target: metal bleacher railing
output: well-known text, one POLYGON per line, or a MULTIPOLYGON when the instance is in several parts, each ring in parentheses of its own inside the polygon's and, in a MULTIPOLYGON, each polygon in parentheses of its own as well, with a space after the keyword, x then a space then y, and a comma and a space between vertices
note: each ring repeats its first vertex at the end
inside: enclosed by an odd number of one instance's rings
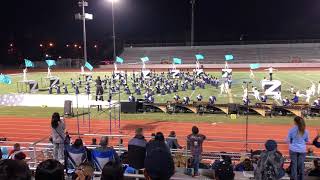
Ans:
MULTIPOLYGON (((20 142, 4 141, 0 141, 0 147, 5 147, 9 148, 16 143, 20 143, 22 151, 26 153, 27 157, 26 161, 27 161, 31 170, 35 171, 38 164, 44 160, 52 158, 53 145, 50 143, 48 143, 49 136, 40 139, 34 142, 20 142)), ((239 162, 241 157, 246 156, 251 157, 251 153, 239 152, 203 152, 202 156, 204 160, 209 160, 213 162, 220 159, 224 155, 230 156, 234 163, 239 162)), ((116 151, 119 155, 128 150, 121 142, 120 138, 129 137, 125 135, 116 135, 94 134, 82 134, 79 136, 84 137, 88 136, 91 137, 98 137, 107 136, 111 139, 118 139, 118 143, 112 145, 116 151)), ((191 157, 190 151, 185 149, 177 149, 172 151, 172 155, 181 154, 185 161, 186 165, 188 157, 191 157)), ((313 160, 320 157, 312 156, 307 156, 305 163, 306 167, 311 167, 313 160)), ((245 142, 243 141, 235 140, 219 139, 207 139, 207 141, 216 142, 245 142)), ((125 176, 129 178, 140 179, 144 179, 143 175, 131 174, 125 174, 125 176)), ((241 175, 248 178, 253 178, 253 172, 245 172, 241 175)), ((261 144, 260 149, 262 150, 264 146, 264 142, 258 141, 250 141, 247 143, 256 143, 261 144)), ((286 160, 284 161, 287 165, 291 162, 288 156, 284 156, 286 160)), ((93 149, 97 147, 97 145, 85 145, 89 149, 93 149)), ((97 176, 101 175, 101 172, 94 172, 97 176)), ((184 178, 175 177, 171 179, 186 179, 184 178)), ((278 144, 283 144, 286 142, 278 142, 278 144)), ((146 138, 151 138, 150 136, 146 138)), ((286 179, 287 177, 283 178, 286 179)))

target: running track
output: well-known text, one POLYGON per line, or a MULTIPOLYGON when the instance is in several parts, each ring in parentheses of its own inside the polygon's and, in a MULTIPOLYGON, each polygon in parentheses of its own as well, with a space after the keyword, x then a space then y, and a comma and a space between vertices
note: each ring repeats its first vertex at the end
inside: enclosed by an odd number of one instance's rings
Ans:
MULTIPOLYGON (((156 132, 161 131, 167 136, 171 130, 175 130, 181 145, 185 146, 185 137, 191 132, 191 128, 193 125, 197 125, 202 133, 206 135, 208 139, 236 141, 245 141, 245 124, 227 124, 221 123, 215 124, 205 123, 201 123, 154 121, 130 120, 121 120, 121 131, 114 127, 114 122, 112 122, 112 134, 118 134, 129 135, 123 139, 126 146, 129 138, 134 135, 135 128, 140 127, 144 128, 145 134, 146 136, 150 136, 152 132, 156 132)), ((28 118, 0 117, 0 137, 7 137, 9 141, 24 142, 33 142, 49 135, 50 131, 50 119, 28 118)), ((284 142, 290 125, 251 125, 249 127, 249 141, 256 141, 261 143, 249 143, 249 149, 264 149, 264 144, 260 142, 264 142, 268 139, 273 139, 279 142, 284 142)), ((245 150, 245 142, 226 142, 206 141, 204 144, 204 151, 215 151, 238 152, 245 150)), ((105 120, 96 120, 91 122, 91 133, 104 134, 109 134, 109 121, 105 120)), ((66 119, 66 128, 69 133, 77 133, 77 123, 76 119, 66 119)), ((88 133, 88 121, 83 122, 80 117, 80 133, 88 133)), ((308 129, 310 133, 310 141, 312 141, 315 136, 316 132, 320 127, 309 127, 308 129)), ((280 151, 285 154, 288 154, 288 146, 285 144, 279 144, 278 146, 280 151)), ((82 137, 86 143, 90 144, 92 137, 87 137, 82 137)), ((115 145, 118 141, 118 138, 111 140, 111 145, 115 145)), ((314 150, 319 154, 320 150, 314 150)), ((77 137, 73 136, 73 140, 77 137)), ((99 141, 99 137, 96 137, 99 141)))

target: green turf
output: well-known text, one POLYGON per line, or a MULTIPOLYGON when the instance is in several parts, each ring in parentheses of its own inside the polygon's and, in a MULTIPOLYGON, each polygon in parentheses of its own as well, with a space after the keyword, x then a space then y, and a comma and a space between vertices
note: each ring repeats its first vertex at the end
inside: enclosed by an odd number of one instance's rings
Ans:
MULTIPOLYGON (((240 116, 237 120, 230 120, 229 116, 221 115, 209 115, 199 116, 195 114, 178 114, 170 115, 163 113, 147 113, 145 114, 122 114, 122 119, 135 119, 146 120, 169 121, 209 122, 219 122, 240 123, 244 123, 245 119, 244 116, 240 116)), ((234 72, 233 75, 232 96, 229 98, 227 94, 220 95, 220 89, 217 89, 209 85, 207 85, 205 90, 197 88, 195 91, 190 90, 183 92, 179 92, 180 97, 187 96, 191 96, 191 100, 194 100, 197 94, 201 93, 206 101, 208 100, 209 96, 213 95, 217 96, 217 103, 228 103, 232 101, 236 103, 241 103, 243 91, 242 88, 242 82, 249 79, 249 72, 234 72)), ((311 85, 311 81, 317 84, 320 79, 320 72, 314 71, 288 71, 280 72, 282 71, 274 73, 274 79, 279 79, 282 83, 282 95, 291 98, 292 94, 288 91, 291 86, 300 90, 300 93, 304 93, 305 89, 311 85)), ((62 112, 63 108, 51 108, 29 107, 0 107, 0 116, 31 117, 49 118, 54 111, 62 112)), ((250 116, 250 123, 264 124, 285 124, 292 123, 292 117, 284 117, 264 118, 260 116, 250 116)), ((22 79, 22 75, 12 75, 13 79, 13 83, 10 85, 0 84, 0 94, 16 93, 16 82, 22 79)), ((73 73, 69 72, 61 73, 57 73, 53 72, 53 75, 58 76, 62 82, 70 84, 70 77, 76 80, 79 78, 79 73, 73 73)), ((28 73, 28 79, 32 79, 38 81, 41 87, 45 87, 45 82, 46 72, 41 73, 28 73)), ((267 76, 267 72, 256 72, 255 74, 256 78, 252 84, 260 88, 260 80, 267 76)), ((155 97, 155 102, 165 102, 173 98, 174 94, 170 94, 165 96, 157 95, 155 97)), ((92 114, 93 119, 108 119, 108 113, 97 114, 94 110, 92 114)), ((313 118, 307 123, 310 125, 320 125, 319 118, 313 118)), ((104 77, 104 75, 110 76, 110 73, 105 73, 100 72, 94 73, 94 77, 99 76, 104 77)), ((128 98, 127 94, 121 93, 121 100, 127 100, 128 98)), ((222 72, 214 72, 209 74, 220 77, 222 72)), ((69 92, 74 93, 70 85, 69 86, 69 92)), ((84 93, 84 86, 79 90, 84 93)), ((39 93, 47 94, 47 90, 39 93)), ((143 96, 136 96, 136 98, 142 98, 143 96)), ((312 103, 315 97, 311 98, 312 103)), ((251 95, 249 99, 254 99, 251 95)), ((81 108, 78 112, 82 113, 81 108)), ((143 89, 141 93, 145 93, 143 89)))
MULTIPOLYGON (((220 90, 207 84, 205 90, 197 88, 196 87, 196 91, 188 90, 184 92, 179 92, 180 97, 189 96, 192 101, 198 94, 202 94, 206 102, 208 100, 209 96, 213 95, 217 96, 217 103, 231 103, 229 102, 242 103, 242 96, 243 92, 242 85, 243 80, 249 80, 249 72, 234 72, 233 77, 232 94, 230 98, 227 94, 220 95, 220 90)), ((320 79, 320 72, 314 71, 307 72, 307 71, 286 71, 282 72, 276 72, 274 75, 274 79, 279 79, 282 83, 282 97, 288 96, 290 99, 293 95, 288 91, 292 85, 295 89, 299 89, 301 93, 305 93, 306 88, 311 87, 311 81, 317 84, 320 79)), ((16 82, 22 79, 21 75, 13 75, 13 83, 10 85, 0 84, 0 94, 17 93, 17 86, 16 82)), ((75 91, 71 88, 70 81, 71 77, 76 80, 79 78, 79 73, 74 73, 66 72, 64 73, 53 73, 53 75, 58 76, 61 82, 68 84, 68 89, 71 94, 75 91)), ((46 85, 45 77, 47 73, 43 72, 41 73, 28 73, 28 79, 35 80, 39 82, 40 87, 45 89, 46 85)), ((264 72, 256 72, 255 75, 256 77, 252 84, 259 88, 262 86, 260 82, 267 74, 264 72)), ((155 96, 155 102, 165 102, 173 98, 174 94, 168 94, 164 96, 158 95, 155 96)), ((104 77, 104 75, 110 76, 110 73, 96 72, 98 73, 94 73, 94 79, 98 76, 104 77)), ((128 95, 124 94, 122 90, 121 100, 128 100, 128 95)), ((220 77, 222 73, 218 72, 208 74, 220 77)), ((136 96, 136 98, 143 98, 144 91, 142 88, 142 96, 136 96)), ((84 85, 80 90, 80 92, 84 93, 84 85)), ((40 93, 47 94, 47 91, 37 92, 40 93)), ((92 91, 96 90, 92 86, 92 91)), ((311 99, 311 103, 313 101, 315 97, 311 99)), ((133 89, 130 85, 131 91, 133 91, 133 89)), ((251 91, 251 87, 249 87, 249 91, 251 91)), ((253 99, 253 95, 249 98, 253 99)), ((119 97, 114 97, 115 100, 119 97)), ((127 78, 130 79, 131 75, 127 78)), ((254 100, 251 102, 255 102, 254 100)))

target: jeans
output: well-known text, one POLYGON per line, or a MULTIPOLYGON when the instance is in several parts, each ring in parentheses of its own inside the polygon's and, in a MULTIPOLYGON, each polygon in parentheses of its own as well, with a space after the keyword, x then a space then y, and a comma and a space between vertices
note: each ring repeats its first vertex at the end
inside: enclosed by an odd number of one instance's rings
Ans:
POLYGON ((53 158, 56 160, 61 161, 59 162, 64 161, 64 144, 62 143, 53 143, 53 158))
POLYGON ((304 178, 304 162, 306 157, 306 153, 301 153, 290 151, 289 154, 290 154, 291 164, 291 178, 294 180, 303 180, 304 178))
POLYGON ((201 158, 201 156, 199 155, 193 155, 193 165, 192 163, 194 170, 194 175, 198 175, 199 165, 201 158))

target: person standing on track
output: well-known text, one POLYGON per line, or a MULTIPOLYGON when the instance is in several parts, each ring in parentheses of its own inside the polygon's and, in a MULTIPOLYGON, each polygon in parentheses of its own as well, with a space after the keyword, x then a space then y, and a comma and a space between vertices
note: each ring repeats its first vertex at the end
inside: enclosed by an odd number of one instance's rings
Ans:
POLYGON ((309 139, 309 132, 305 129, 306 127, 304 119, 298 116, 294 118, 294 127, 290 129, 288 134, 287 141, 288 145, 289 143, 289 151, 291 162, 291 178, 295 180, 303 180, 304 178, 304 163, 306 156, 306 143, 308 143, 309 139))
POLYGON ((65 124, 63 120, 60 116, 59 113, 55 112, 56 113, 53 113, 51 121, 51 135, 53 146, 53 155, 54 159, 55 159, 62 163, 64 160, 64 154, 65 136, 65 124))

